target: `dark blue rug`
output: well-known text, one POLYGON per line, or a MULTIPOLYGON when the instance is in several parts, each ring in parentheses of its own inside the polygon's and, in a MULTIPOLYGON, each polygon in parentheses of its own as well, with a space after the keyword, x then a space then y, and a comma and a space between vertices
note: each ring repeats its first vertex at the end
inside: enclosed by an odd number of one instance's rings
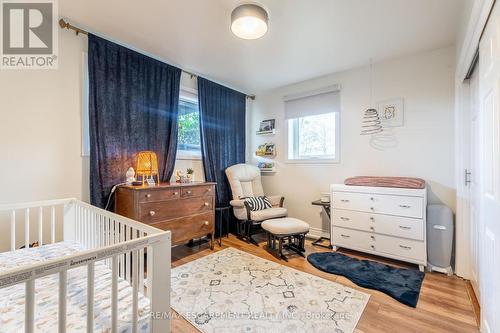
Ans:
POLYGON ((366 260, 361 260, 349 257, 340 253, 332 252, 326 252, 324 253, 316 253, 310 254, 307 258, 310 263, 315 267, 326 272, 338 275, 342 275, 361 287, 373 289, 383 292, 404 304, 416 308, 422 283, 424 277, 424 273, 417 270, 395 268, 384 264, 366 260))

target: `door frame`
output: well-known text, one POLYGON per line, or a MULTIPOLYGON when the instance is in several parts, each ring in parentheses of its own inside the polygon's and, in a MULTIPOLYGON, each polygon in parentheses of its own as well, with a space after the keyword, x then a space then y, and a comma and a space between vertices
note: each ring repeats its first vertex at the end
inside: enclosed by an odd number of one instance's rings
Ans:
POLYGON ((455 75, 455 167, 456 189, 456 232, 455 239, 456 243, 455 267, 455 271, 457 275, 466 279, 471 279, 471 252, 470 229, 469 188, 465 185, 464 178, 464 170, 469 167, 470 159, 470 122, 469 122, 471 102, 469 92, 469 84, 465 79, 478 49, 480 38, 488 19, 495 0, 476 0, 470 15, 462 45, 459 45, 458 50, 457 65, 455 75))

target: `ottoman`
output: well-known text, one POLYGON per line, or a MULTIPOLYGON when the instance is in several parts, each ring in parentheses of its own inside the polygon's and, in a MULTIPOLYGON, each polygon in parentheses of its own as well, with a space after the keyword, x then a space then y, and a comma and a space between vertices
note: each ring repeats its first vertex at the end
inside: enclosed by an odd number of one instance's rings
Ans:
POLYGON ((267 232, 267 247, 270 252, 277 254, 279 258, 288 261, 283 252, 284 248, 292 251, 304 257, 305 247, 304 249, 305 236, 309 231, 309 224, 301 220, 294 218, 286 217, 282 218, 272 219, 262 222, 261 227, 267 232), (276 247, 276 242, 278 243, 276 247))

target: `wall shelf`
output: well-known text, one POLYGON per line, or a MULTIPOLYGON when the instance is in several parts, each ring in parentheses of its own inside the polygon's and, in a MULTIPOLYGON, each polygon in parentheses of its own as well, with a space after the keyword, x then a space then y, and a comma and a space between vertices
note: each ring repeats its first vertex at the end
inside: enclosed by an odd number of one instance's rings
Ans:
POLYGON ((272 168, 260 168, 260 172, 263 173, 274 173, 276 172, 276 168, 274 167, 272 168))
POLYGON ((276 130, 274 129, 267 131, 256 131, 256 135, 263 136, 267 136, 274 135, 276 134, 276 130))

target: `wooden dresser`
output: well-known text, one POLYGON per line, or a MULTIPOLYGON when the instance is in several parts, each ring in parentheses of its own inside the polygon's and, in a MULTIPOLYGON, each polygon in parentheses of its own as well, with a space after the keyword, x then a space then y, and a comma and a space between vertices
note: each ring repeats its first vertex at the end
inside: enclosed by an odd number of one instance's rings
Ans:
POLYGON ((115 213, 153 226, 163 230, 170 230, 172 234, 172 245, 183 244, 193 239, 208 236, 211 240, 212 250, 215 230, 214 226, 215 220, 215 183, 195 183, 182 184, 178 183, 164 183, 156 187, 142 186, 121 186, 117 188, 115 199, 115 213))
POLYGON ((427 264, 426 228, 426 208, 427 204, 426 189, 386 188, 380 187, 331 185, 331 223, 334 249, 338 247, 343 247, 382 256, 417 264, 422 272, 427 264))

